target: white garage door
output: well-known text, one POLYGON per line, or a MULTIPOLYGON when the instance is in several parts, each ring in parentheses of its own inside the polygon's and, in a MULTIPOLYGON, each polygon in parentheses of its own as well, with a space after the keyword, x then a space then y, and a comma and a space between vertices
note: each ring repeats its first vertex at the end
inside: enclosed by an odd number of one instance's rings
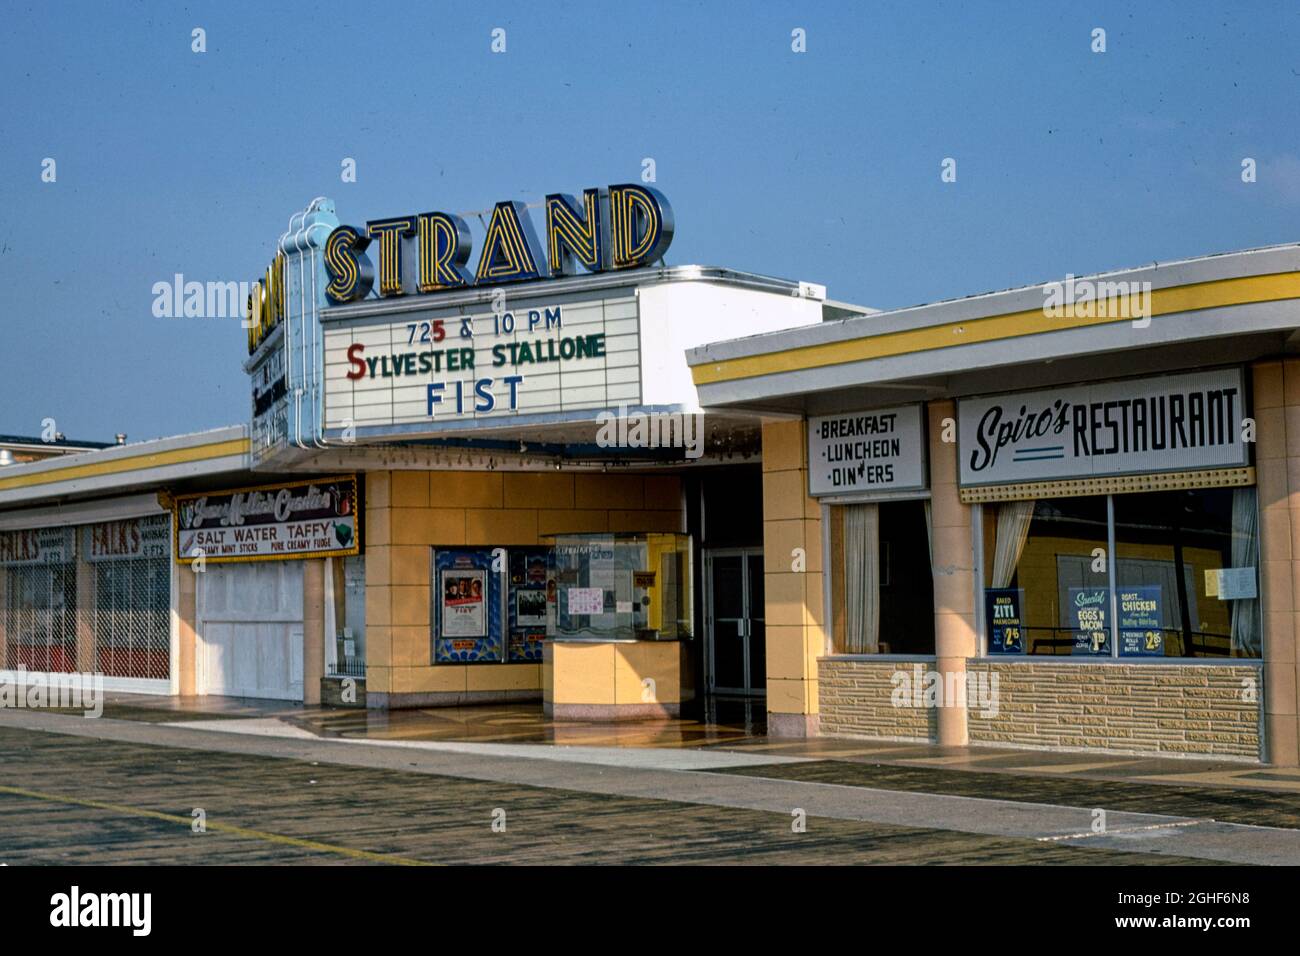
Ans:
POLYGON ((209 565, 198 576, 197 612, 198 622, 198 693, 216 695, 293 700, 303 700, 302 619, 303 597, 302 563, 297 560, 209 565))

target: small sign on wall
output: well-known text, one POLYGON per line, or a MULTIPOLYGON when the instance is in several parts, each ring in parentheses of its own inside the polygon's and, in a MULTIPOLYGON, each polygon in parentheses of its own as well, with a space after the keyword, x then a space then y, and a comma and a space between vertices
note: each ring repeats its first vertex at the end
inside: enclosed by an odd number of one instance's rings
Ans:
POLYGON ((1252 567, 1240 567, 1206 570, 1207 596, 1213 596, 1223 601, 1255 599, 1258 595, 1256 580, 1256 568, 1252 567))
POLYGON ((604 588, 599 588, 566 588, 567 611, 568 615, 599 615, 604 613, 604 588))

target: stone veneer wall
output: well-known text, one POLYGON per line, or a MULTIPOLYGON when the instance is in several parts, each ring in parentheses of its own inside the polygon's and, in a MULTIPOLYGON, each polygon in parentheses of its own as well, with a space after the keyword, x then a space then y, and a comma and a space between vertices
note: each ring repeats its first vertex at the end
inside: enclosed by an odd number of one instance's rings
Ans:
MULTIPOLYGON (((912 671, 916 661, 888 661, 836 658, 822 658, 818 662, 819 710, 819 734, 826 736, 933 742, 937 739, 937 710, 933 708, 894 707, 891 700, 895 686, 891 678, 899 670, 912 671)), ((934 658, 920 663, 926 672, 934 668, 934 658)))
POLYGON ((976 708, 969 712, 969 735, 972 744, 1186 756, 1225 757, 1261 759, 1262 667, 1251 664, 1088 664, 972 659, 967 662, 968 671, 999 677, 997 716, 984 718, 976 708), (1254 681, 1253 701, 1249 699, 1244 681, 1254 681))

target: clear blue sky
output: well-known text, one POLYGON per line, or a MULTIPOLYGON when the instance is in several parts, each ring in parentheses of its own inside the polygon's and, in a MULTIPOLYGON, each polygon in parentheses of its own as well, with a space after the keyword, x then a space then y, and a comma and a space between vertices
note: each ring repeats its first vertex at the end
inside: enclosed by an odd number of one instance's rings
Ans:
POLYGON ((888 308, 1153 261, 1300 240, 1300 5, 1293 2, 735 3, 19 3, 6 0, 0 43, 0 279, 4 289, 0 433, 36 434, 47 415, 71 438, 108 439, 119 430, 137 440, 247 420, 244 334, 235 320, 155 319, 151 286, 177 272, 197 281, 253 279, 267 263, 288 216, 320 193, 334 198, 346 223, 433 209, 466 210, 639 177, 644 156, 656 159, 658 184, 674 204, 678 231, 668 261, 710 263, 826 284, 834 298, 888 308), (1241 183, 1242 157, 1257 159, 1258 183, 1241 183), (339 182, 342 158, 356 158, 358 182, 339 182), (958 159, 956 184, 939 181, 944 157, 958 159), (507 30, 507 53, 490 53, 492 28, 507 30), (1090 52, 1092 28, 1107 30, 1107 53, 1090 52), (191 53, 192 28, 207 30, 207 53, 191 53), (43 158, 57 160, 57 183, 40 182, 43 158), (807 30, 807 53, 791 52, 793 28, 807 30))

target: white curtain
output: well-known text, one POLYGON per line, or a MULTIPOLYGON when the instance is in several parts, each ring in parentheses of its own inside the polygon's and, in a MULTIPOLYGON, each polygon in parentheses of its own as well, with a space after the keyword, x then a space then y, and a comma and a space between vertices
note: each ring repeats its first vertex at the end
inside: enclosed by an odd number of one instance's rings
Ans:
MULTIPOLYGON (((1255 489, 1251 487, 1234 488, 1232 503, 1231 565, 1235 568, 1257 568, 1259 559, 1258 524, 1255 489)), ((1234 657, 1261 657, 1260 630, 1257 599, 1240 599, 1231 603, 1231 640, 1234 657)))
POLYGON ((845 505, 844 512, 845 626, 845 654, 875 653, 878 649, 879 637, 879 586, 880 562, 878 505, 874 504, 845 505))
POLYGON ((995 548, 992 579, 992 588, 1009 588, 1027 539, 1034 511, 1035 501, 1030 500, 1000 503, 997 514, 995 548))

